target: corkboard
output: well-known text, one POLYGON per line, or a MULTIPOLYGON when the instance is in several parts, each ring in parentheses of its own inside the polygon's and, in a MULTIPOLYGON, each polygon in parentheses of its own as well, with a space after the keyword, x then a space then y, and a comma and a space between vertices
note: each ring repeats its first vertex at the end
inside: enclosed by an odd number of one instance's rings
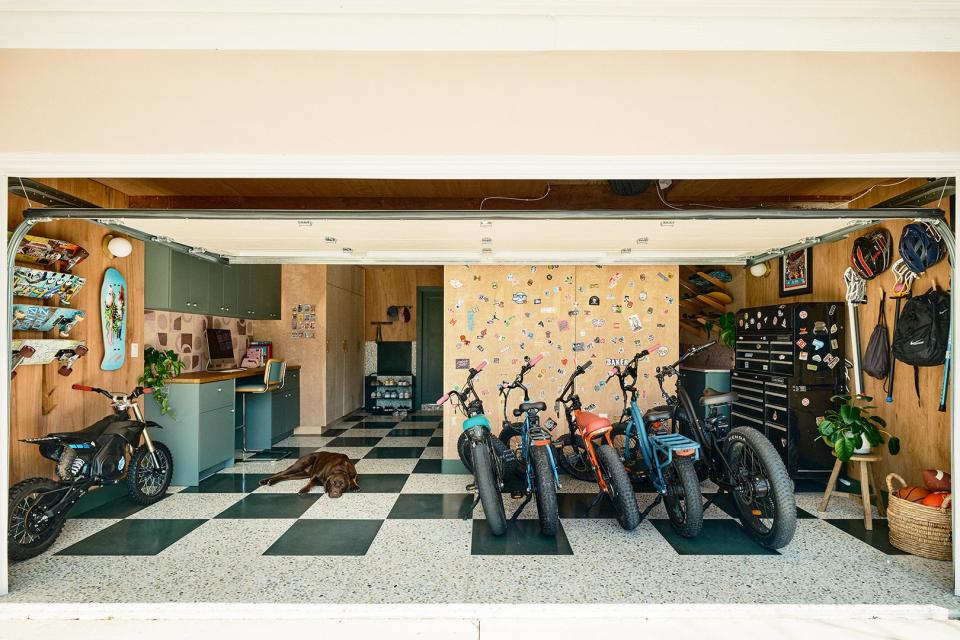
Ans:
MULTIPOLYGON (((475 366, 484 358, 490 363, 474 382, 496 433, 499 429, 504 414, 496 389, 499 382, 513 380, 526 357, 544 353, 546 358, 526 377, 531 399, 548 402, 546 414, 560 420, 553 412, 553 403, 576 365, 593 359, 594 367, 579 379, 577 389, 586 408, 616 419, 621 414, 622 398, 614 382, 609 388, 602 385, 613 361, 631 358, 638 351, 659 343, 663 347, 642 365, 639 386, 641 404, 651 405, 662 401, 653 375, 655 365, 675 361, 679 342, 677 266, 637 266, 499 265, 495 266, 446 266, 444 275, 445 309, 444 386, 448 389, 463 385, 467 374, 465 366, 475 366), (641 328, 633 329, 630 321, 638 322, 641 328)), ((444 458, 456 458, 456 444, 463 416, 447 405, 444 411, 444 458)), ((511 394, 511 409, 522 400, 520 393, 511 394)))

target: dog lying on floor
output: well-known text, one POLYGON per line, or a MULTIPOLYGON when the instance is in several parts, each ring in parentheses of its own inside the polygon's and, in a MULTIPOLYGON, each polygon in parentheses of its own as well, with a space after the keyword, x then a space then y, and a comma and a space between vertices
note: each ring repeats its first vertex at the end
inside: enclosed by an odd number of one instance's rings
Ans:
POLYGON ((261 485, 272 485, 282 481, 309 478, 308 483, 297 493, 304 494, 309 492, 311 488, 319 484, 323 486, 327 496, 331 498, 338 498, 346 491, 359 489, 356 470, 349 457, 341 453, 318 451, 304 456, 300 458, 285 470, 267 478, 260 480, 261 485))

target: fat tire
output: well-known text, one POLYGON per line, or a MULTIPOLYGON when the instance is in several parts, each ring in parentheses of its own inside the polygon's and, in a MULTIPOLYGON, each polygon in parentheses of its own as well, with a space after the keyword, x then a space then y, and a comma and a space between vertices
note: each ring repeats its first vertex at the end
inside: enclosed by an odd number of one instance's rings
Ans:
MULTIPOLYGON (((49 549, 59 536, 65 523, 65 514, 57 518, 50 528, 45 532, 48 537, 37 545, 23 546, 13 539, 12 523, 8 518, 8 558, 12 562, 20 562, 37 556, 49 549)), ((8 517, 12 517, 15 505, 28 495, 39 490, 52 490, 59 487, 58 483, 48 478, 36 477, 24 480, 11 487, 9 491, 8 508, 8 517)))
POLYGON ((538 511, 538 517, 542 534, 548 536, 555 536, 559 529, 558 502, 556 484, 553 471, 548 456, 548 452, 546 446, 532 446, 530 455, 533 464, 534 476, 534 488, 538 511))
POLYGON ((466 431, 462 431, 457 442, 457 451, 462 464, 472 473, 474 472, 471 447, 471 441, 466 431))
POLYGON ((685 516, 683 521, 678 520, 669 504, 670 487, 667 488, 669 494, 665 497, 666 507, 672 527, 680 536, 688 538, 696 537, 701 532, 703 523, 703 501, 696 469, 692 459, 688 457, 675 456, 670 466, 675 472, 674 481, 678 483, 678 487, 682 492, 684 500, 685 516))
POLYGON ((633 487, 622 461, 616 449, 606 444, 602 444, 596 450, 598 461, 611 492, 607 494, 614 506, 620 526, 624 529, 630 531, 636 528, 640 523, 640 513, 633 487))
POLYGON ((501 492, 497 482, 497 475, 494 470, 489 447, 486 443, 479 443, 472 447, 472 457, 474 464, 474 473, 476 485, 487 523, 493 535, 498 536, 503 535, 506 530, 506 516, 501 492))
POLYGON ((797 520, 797 508, 792 482, 780 456, 769 440, 758 431, 749 427, 737 427, 731 431, 726 440, 725 454, 733 469, 734 464, 732 448, 740 442, 754 451, 770 482, 770 496, 775 512, 774 522, 768 533, 764 534, 755 530, 749 523, 753 516, 733 493, 731 497, 745 530, 761 546, 771 549, 779 549, 787 545, 795 535, 797 520))
POLYGON ((164 497, 172 479, 174 461, 169 449, 162 442, 153 442, 155 450, 165 455, 168 462, 167 472, 161 489, 156 495, 150 496, 144 493, 137 484, 136 478, 138 469, 142 466, 144 460, 150 453, 146 445, 142 445, 135 450, 131 458, 127 473, 127 488, 129 497, 140 505, 148 506, 157 502, 164 497))

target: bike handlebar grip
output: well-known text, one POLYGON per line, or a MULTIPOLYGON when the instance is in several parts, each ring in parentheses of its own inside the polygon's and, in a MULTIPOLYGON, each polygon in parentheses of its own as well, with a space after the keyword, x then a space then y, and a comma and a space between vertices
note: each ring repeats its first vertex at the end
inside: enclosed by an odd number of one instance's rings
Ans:
POLYGON ((448 399, 449 397, 449 393, 445 393, 444 395, 435 402, 435 404, 439 405, 443 405, 448 399))
POLYGON ((608 376, 608 380, 613 377, 619 374, 618 370, 616 366, 613 366, 609 371, 608 376))
POLYGON ((145 387, 141 389, 141 394, 148 394, 153 392, 153 388, 151 387, 145 387))
POLYGON ((701 351, 713 346, 718 342, 714 340, 697 347, 697 351, 701 351))
POLYGON ((476 366, 475 371, 479 372, 480 371, 481 371, 487 366, 488 362, 485 358, 476 366))
POLYGON ((540 354, 539 354, 535 357, 529 362, 528 366, 532 367, 539 363, 544 358, 544 354, 542 353, 540 354))
POLYGON ((73 384, 71 388, 75 390, 86 391, 94 391, 93 387, 85 385, 77 384, 73 384))
POLYGON ((585 371, 589 369, 593 364, 592 360, 589 360, 581 366, 582 370, 585 371))

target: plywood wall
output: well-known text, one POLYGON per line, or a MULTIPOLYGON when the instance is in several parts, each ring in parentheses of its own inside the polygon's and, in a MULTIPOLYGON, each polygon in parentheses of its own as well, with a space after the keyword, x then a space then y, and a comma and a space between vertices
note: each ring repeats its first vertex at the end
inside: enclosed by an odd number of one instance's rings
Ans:
POLYGON ((443 267, 439 266, 416 267, 394 266, 385 267, 364 267, 365 291, 364 320, 364 333, 366 342, 376 340, 376 327, 369 323, 373 321, 388 321, 387 310, 390 306, 409 305, 411 314, 410 322, 399 321, 381 327, 383 341, 416 341, 417 295, 417 287, 428 286, 441 286, 443 281, 443 267))
MULTIPOLYGON (((40 457, 35 446, 17 442, 21 438, 41 436, 54 431, 66 431, 85 427, 109 413, 109 406, 102 396, 71 390, 73 382, 121 391, 131 390, 142 371, 142 357, 130 358, 130 343, 137 343, 142 355, 143 339, 143 308, 144 258, 142 242, 133 240, 133 253, 125 258, 107 258, 101 248, 101 240, 108 232, 106 228, 90 222, 63 220, 36 225, 30 233, 66 240, 83 246, 90 254, 89 258, 74 268, 73 272, 88 279, 86 284, 73 299, 70 307, 85 310, 88 317, 72 331, 71 337, 85 340, 91 352, 76 363, 73 374, 68 377, 57 375, 57 364, 21 366, 11 386, 11 453, 10 482, 34 476, 53 476, 53 463, 40 457), (124 366, 116 371, 100 370, 103 348, 98 301, 104 271, 110 267, 118 268, 128 283, 127 359, 124 366)), ((124 208, 128 203, 125 195, 93 181, 81 179, 48 179, 41 182, 103 207, 124 208)), ((27 206, 26 200, 10 195, 8 210, 8 229, 12 230, 22 219, 21 213, 27 206)), ((35 332, 17 332, 15 337, 51 337, 35 332)), ((36 304, 35 299, 17 298, 16 302, 36 304)))
MULTIPOLYGON (((641 367, 643 375, 639 385, 642 403, 652 404, 661 402, 652 370, 657 364, 674 362, 678 347, 678 271, 676 266, 622 266, 612 267, 537 265, 533 266, 446 266, 444 272, 445 329, 444 334, 444 387, 462 386, 467 373, 463 366, 474 366, 485 358, 491 363, 474 382, 496 432, 504 415, 496 389, 498 382, 515 378, 524 357, 545 353, 547 357, 525 378, 532 399, 548 402, 548 415, 553 415, 553 402, 576 365, 593 359, 594 367, 581 378, 577 388, 586 407, 618 418, 622 403, 618 387, 603 385, 612 360, 631 358, 638 351, 659 343, 664 347, 641 367), (597 304, 589 304, 592 296, 597 304)), ((444 411, 444 458, 457 458, 455 446, 463 416, 447 405, 444 411)), ((511 395, 511 409, 521 402, 520 395, 511 395)))
POLYGON ((257 340, 268 340, 273 343, 275 356, 286 360, 288 364, 300 364, 300 404, 301 424, 305 426, 323 426, 326 412, 325 404, 327 328, 324 315, 327 302, 327 265, 282 265, 281 319, 272 321, 259 320, 254 323, 253 338, 257 340), (318 321, 314 339, 291 337, 293 305, 312 304, 317 306, 318 321))
MULTIPOLYGON (((881 469, 884 476, 891 471, 900 474, 910 483, 920 483, 920 471, 926 468, 950 469, 950 442, 949 413, 937 412, 944 367, 920 368, 921 398, 919 404, 914 389, 912 368, 898 362, 892 404, 884 402, 883 382, 864 375, 864 393, 875 398, 876 412, 888 422, 891 432, 900 437, 903 449, 897 457, 885 453, 881 469)), ((780 298, 778 287, 778 263, 771 260, 772 273, 761 279, 747 276, 745 307, 790 302, 844 300, 846 289, 842 276, 849 263, 854 237, 846 240, 814 247, 812 260, 814 269, 813 294, 780 298)), ((865 348, 876 322, 881 289, 889 294, 893 289, 895 279, 891 269, 867 284, 868 305, 860 307, 861 351, 865 348)), ((925 293, 934 282, 945 290, 950 286, 948 260, 944 259, 914 283, 913 293, 925 293)), ((878 189, 855 203, 859 207, 867 207, 923 183, 918 180, 907 182, 894 188, 878 189)), ((890 230, 895 246, 906 222, 890 222, 879 225, 890 230)), ((886 305, 886 315, 892 338, 895 304, 889 298, 886 305)), ((895 248, 894 259, 900 258, 895 248)), ((947 200, 940 206, 946 210, 947 200)), ((848 359, 851 345, 848 339, 848 359)))

